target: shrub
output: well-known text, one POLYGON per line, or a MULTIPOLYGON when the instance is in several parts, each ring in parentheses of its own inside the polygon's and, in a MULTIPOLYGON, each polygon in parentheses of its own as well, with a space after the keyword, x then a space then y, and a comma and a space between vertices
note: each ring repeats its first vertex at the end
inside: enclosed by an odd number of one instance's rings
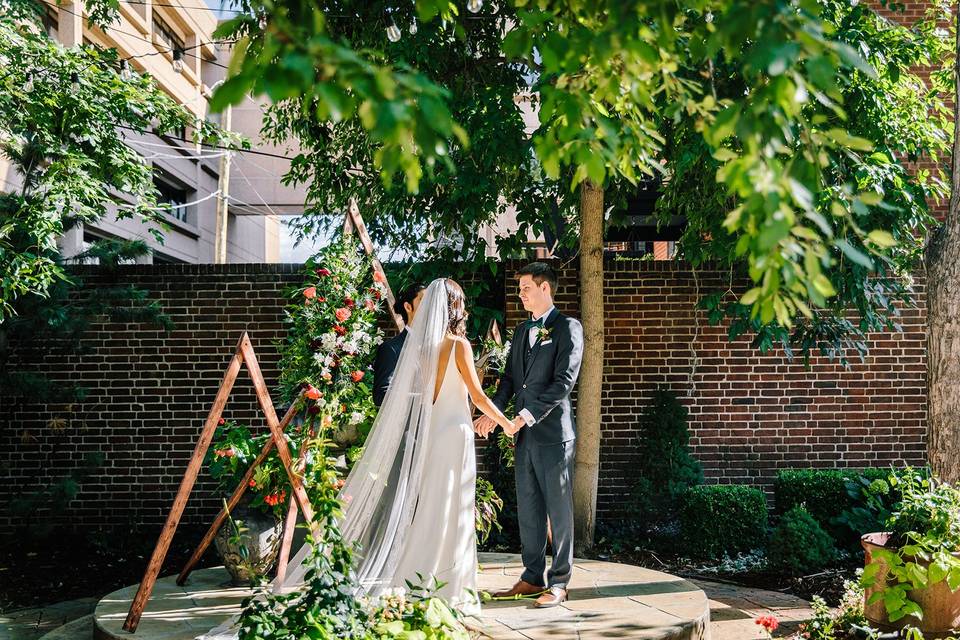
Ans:
POLYGON ((773 568, 795 576, 817 571, 835 560, 836 554, 832 539, 804 507, 796 505, 781 517, 768 545, 767 554, 769 565, 773 568))
POLYGON ((652 401, 645 409, 641 419, 641 446, 639 458, 639 478, 631 493, 629 516, 642 527, 668 519, 675 514, 678 497, 690 487, 702 483, 703 476, 700 463, 690 455, 687 410, 672 391, 659 389, 653 393, 652 401))
POLYGON ((765 541, 767 530, 767 509, 764 495, 759 489, 743 485, 712 485, 692 487, 682 497, 679 518, 685 553, 693 557, 713 559, 729 554, 761 547, 765 541))
POLYGON ((788 469, 779 471, 774 483, 775 512, 782 515, 799 506, 804 506, 807 511, 833 538, 840 545, 856 544, 862 531, 858 531, 852 522, 841 522, 838 517, 859 505, 860 500, 850 487, 852 483, 860 483, 860 477, 868 483, 880 479, 886 479, 892 469, 878 468, 861 469, 788 469))

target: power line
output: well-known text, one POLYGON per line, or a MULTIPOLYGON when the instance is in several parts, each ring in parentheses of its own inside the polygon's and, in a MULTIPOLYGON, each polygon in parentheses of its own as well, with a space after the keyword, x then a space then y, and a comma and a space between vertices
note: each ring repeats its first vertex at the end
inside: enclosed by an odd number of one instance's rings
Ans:
MULTIPOLYGON (((291 161, 293 158, 277 154, 250 149, 240 149, 226 146, 201 143, 206 147, 239 153, 243 153, 262 156, 291 161)), ((164 138, 181 142, 194 144, 194 141, 182 138, 171 136, 164 134, 164 138)), ((139 129, 125 125, 116 125, 120 128, 140 133, 144 132, 139 129)), ((183 148, 172 145, 175 148, 183 148)), ((184 150, 190 152, 189 148, 184 150)))

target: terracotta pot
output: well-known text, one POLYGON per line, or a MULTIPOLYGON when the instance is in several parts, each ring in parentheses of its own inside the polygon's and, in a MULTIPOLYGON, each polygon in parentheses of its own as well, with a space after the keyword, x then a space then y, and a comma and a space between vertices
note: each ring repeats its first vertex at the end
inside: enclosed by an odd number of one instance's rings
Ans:
POLYGON ((267 575, 271 570, 279 554, 282 530, 282 521, 278 521, 274 516, 249 507, 249 498, 245 497, 233 510, 231 515, 242 531, 238 540, 232 540, 235 531, 229 519, 219 530, 215 538, 215 546, 235 586, 251 586, 257 577, 267 575))
MULTIPOLYGON (((882 590, 882 586, 888 571, 886 563, 878 560, 880 567, 877 584, 865 590, 865 617, 876 627, 885 631, 892 631, 909 625, 918 627, 926 638, 944 638, 955 634, 955 630, 960 628, 960 589, 952 593, 945 580, 922 589, 909 591, 907 597, 918 604, 923 612, 923 621, 918 621, 914 616, 907 616, 894 623, 889 621, 885 606, 882 600, 872 604, 867 604, 872 594, 882 590)), ((860 538, 865 552, 865 566, 871 563, 873 550, 883 548, 894 550, 886 545, 892 534, 888 532, 867 533, 860 538)), ((927 562, 919 560, 918 565, 927 566, 927 562)))

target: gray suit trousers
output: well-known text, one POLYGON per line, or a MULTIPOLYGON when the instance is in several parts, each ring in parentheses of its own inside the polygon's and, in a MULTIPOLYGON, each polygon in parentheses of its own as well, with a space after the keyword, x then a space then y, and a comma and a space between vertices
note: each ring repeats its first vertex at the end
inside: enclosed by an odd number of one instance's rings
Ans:
POLYGON ((571 576, 573 561, 573 477, 575 440, 547 445, 539 444, 523 432, 526 426, 521 432, 515 451, 515 474, 522 558, 525 569, 521 579, 533 585, 566 588, 571 576), (546 570, 547 521, 549 516, 551 530, 553 559, 549 574, 546 570))

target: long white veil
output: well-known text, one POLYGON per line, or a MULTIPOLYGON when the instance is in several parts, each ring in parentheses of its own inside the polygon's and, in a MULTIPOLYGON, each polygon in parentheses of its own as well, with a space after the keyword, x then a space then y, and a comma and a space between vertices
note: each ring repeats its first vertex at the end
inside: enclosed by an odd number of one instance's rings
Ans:
MULTIPOLYGON (((428 287, 408 332, 390 385, 364 446, 363 454, 350 472, 340 493, 345 508, 340 527, 345 542, 360 545, 353 561, 362 592, 376 594, 394 585, 394 574, 421 491, 421 479, 424 470, 440 348, 448 329, 448 303, 445 280, 441 278, 433 281, 428 287)), ((309 539, 291 559, 285 580, 274 588, 286 592, 303 584, 311 545, 309 539)))

